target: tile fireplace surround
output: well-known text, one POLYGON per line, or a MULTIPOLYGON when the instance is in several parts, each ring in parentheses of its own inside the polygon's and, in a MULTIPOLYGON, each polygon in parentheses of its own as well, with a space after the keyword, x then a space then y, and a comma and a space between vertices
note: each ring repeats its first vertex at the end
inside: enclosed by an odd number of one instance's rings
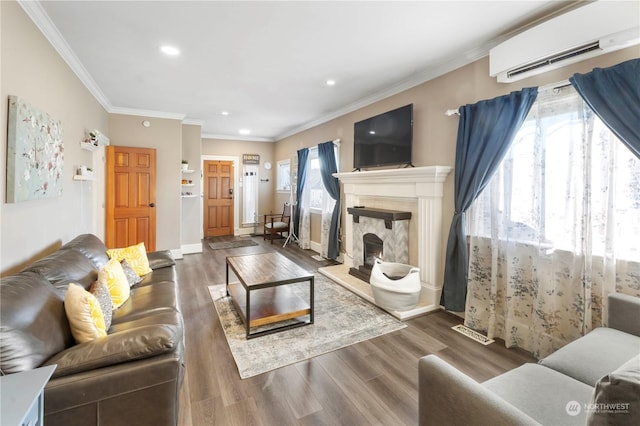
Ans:
MULTIPOLYGON (((363 205, 363 200, 375 199, 378 208, 385 208, 385 200, 392 204, 398 200, 417 203, 417 217, 412 217, 409 221, 417 221, 417 235, 409 236, 417 239, 417 265, 420 269, 420 275, 422 288, 418 305, 413 310, 398 312, 394 311, 390 313, 400 319, 408 319, 439 308, 439 299, 441 291, 442 248, 440 243, 442 232, 442 207, 443 183, 453 168, 445 166, 429 166, 422 167, 342 173, 334 174, 344 186, 345 200, 344 212, 346 208, 363 205)), ((345 228, 344 233, 346 254, 342 265, 320 268, 319 272, 344 286, 369 301, 375 303, 369 284, 352 276, 347 271, 359 262, 354 260, 354 227, 352 215, 346 215, 345 220, 345 228)))

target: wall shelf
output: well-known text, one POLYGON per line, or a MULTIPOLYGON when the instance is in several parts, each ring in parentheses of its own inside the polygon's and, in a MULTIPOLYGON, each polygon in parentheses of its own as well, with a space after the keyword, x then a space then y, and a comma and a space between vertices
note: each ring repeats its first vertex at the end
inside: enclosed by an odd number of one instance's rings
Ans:
POLYGON ((196 194, 184 194, 180 196, 183 198, 195 198, 200 197, 196 194))
POLYGON ((192 183, 191 183, 189 184, 181 184, 182 187, 192 187, 196 185, 192 183))
POLYGON ((73 178, 73 180, 78 181, 93 181, 94 179, 93 175, 74 175, 73 178))
POLYGON ((194 173, 195 171, 196 170, 190 169, 184 170, 183 168, 182 173, 194 173))
POLYGON ((91 151, 97 151, 99 148, 110 145, 110 139, 104 135, 97 130, 92 130, 94 131, 89 132, 89 136, 83 141, 81 141, 81 148, 91 151))
POLYGON ((85 141, 81 142, 81 148, 86 150, 94 152, 101 148, 104 145, 95 145, 93 142, 89 141, 85 141))

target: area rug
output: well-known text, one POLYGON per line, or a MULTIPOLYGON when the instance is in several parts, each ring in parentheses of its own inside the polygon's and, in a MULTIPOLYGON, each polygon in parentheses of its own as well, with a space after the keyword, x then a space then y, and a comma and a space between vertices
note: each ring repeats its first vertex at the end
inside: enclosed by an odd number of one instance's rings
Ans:
MULTIPOLYGON (((405 324, 344 288, 317 273, 315 279, 315 308, 313 324, 247 340, 245 336, 245 328, 230 299, 225 293, 225 284, 209 286, 209 290, 219 317, 241 378, 247 378, 307 359, 404 328, 405 324)), ((308 300, 309 283, 300 283, 291 285, 297 294, 304 300, 308 300)))
POLYGON ((223 249, 237 248, 253 246, 257 246, 259 244, 248 238, 247 239, 230 241, 216 242, 212 242, 208 243, 209 247, 214 250, 223 249))

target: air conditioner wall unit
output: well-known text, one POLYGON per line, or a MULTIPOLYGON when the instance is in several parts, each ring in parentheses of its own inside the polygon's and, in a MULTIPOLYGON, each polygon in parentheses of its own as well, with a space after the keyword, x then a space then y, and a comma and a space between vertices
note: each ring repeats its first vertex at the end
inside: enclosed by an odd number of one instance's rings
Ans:
POLYGON ((599 1, 580 7, 527 30, 494 47, 490 52, 490 75, 497 78, 498 82, 509 83, 609 52, 640 43, 640 2, 621 2, 599 1))

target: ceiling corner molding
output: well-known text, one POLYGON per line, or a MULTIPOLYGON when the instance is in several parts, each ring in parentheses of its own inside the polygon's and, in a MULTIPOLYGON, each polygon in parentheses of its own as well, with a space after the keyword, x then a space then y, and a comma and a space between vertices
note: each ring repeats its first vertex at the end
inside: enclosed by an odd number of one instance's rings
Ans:
POLYGON ((137 116, 153 118, 178 120, 182 122, 185 118, 186 114, 168 112, 147 110, 136 109, 132 108, 116 107, 112 107, 108 112, 114 114, 130 115, 137 116))
POLYGON ((89 91, 107 112, 111 112, 112 106, 107 97, 99 87, 79 60, 68 44, 64 39, 45 11, 42 7, 39 1, 17 0, 18 3, 36 26, 58 53, 89 91))
POLYGON ((357 110, 417 86, 459 68, 476 61, 488 55, 491 48, 498 44, 502 37, 492 40, 479 47, 451 56, 450 59, 442 61, 438 66, 430 68, 427 72, 417 73, 370 96, 361 99, 331 113, 292 129, 276 137, 278 141, 286 138, 357 110))
POLYGON ((231 135, 209 134, 202 134, 202 139, 230 140, 234 140, 252 142, 266 142, 271 143, 277 140, 273 138, 259 137, 241 136, 231 135))
POLYGON ((183 118, 182 124, 189 125, 196 125, 203 126, 204 124, 204 120, 194 119, 185 118, 184 120, 183 118))

